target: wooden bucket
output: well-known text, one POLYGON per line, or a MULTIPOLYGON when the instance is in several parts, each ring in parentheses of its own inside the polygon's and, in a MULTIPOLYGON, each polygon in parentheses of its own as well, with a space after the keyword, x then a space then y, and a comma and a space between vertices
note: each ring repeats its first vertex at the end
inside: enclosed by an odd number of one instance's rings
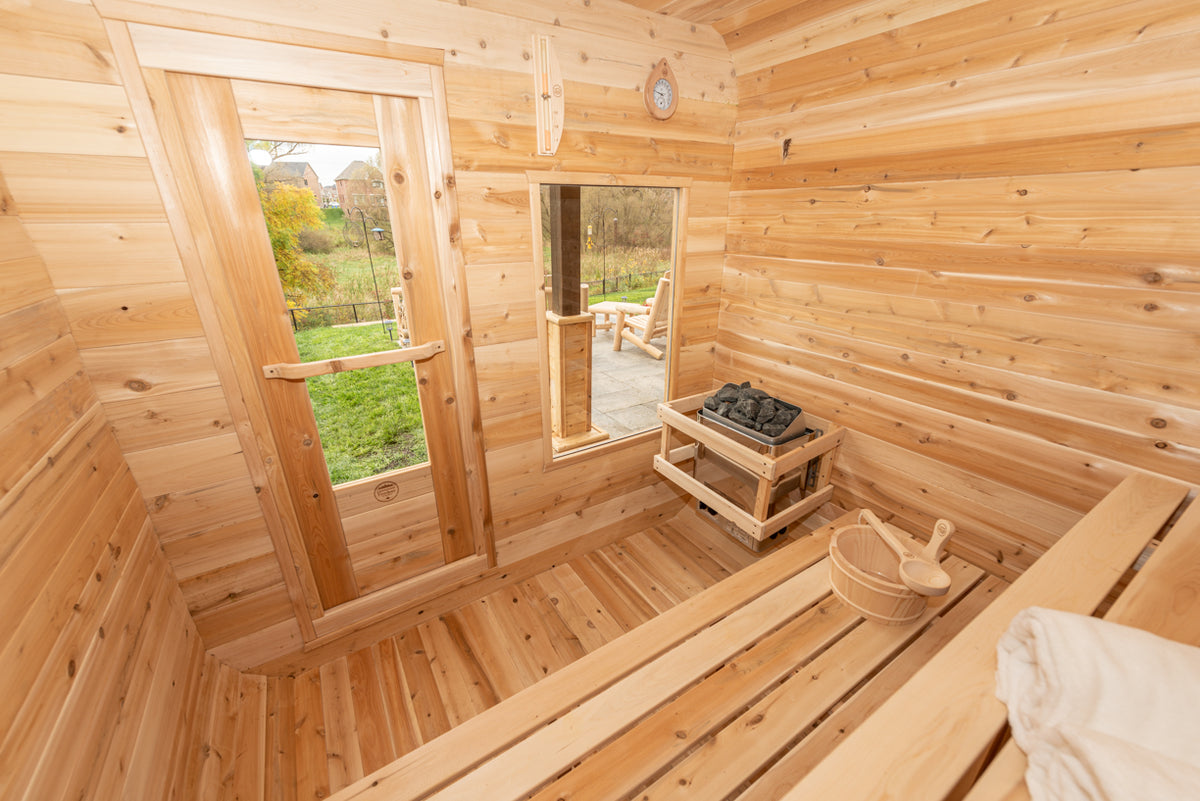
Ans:
POLYGON ((923 613, 926 607, 926 599, 900 582, 898 556, 869 525, 854 524, 837 529, 830 540, 830 578, 833 591, 841 601, 868 619, 887 625, 902 625, 913 621, 923 613))

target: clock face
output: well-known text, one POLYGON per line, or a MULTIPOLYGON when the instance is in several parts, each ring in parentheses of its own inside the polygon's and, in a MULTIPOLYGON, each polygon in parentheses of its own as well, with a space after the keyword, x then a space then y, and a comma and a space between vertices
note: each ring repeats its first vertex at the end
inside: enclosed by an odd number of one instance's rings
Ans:
POLYGON ((666 78, 659 78, 655 83, 653 89, 653 99, 656 106, 660 109, 665 110, 670 107, 673 95, 671 83, 666 78))
POLYGON ((667 60, 663 58, 654 66, 643 85, 643 97, 645 106, 651 117, 660 120, 667 120, 673 115, 680 100, 678 93, 678 84, 667 60))

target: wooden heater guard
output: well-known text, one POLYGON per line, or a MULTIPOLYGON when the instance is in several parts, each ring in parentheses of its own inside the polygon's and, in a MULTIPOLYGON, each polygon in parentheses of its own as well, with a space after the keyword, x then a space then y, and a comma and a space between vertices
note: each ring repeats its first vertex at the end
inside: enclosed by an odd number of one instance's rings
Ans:
POLYGON ((697 414, 709 392, 658 404, 658 416, 663 423, 661 453, 654 458, 654 467, 659 474, 709 507, 756 541, 760 541, 816 510, 831 498, 834 489, 830 482, 836 450, 845 435, 844 428, 805 412, 808 427, 824 430, 822 435, 809 441, 799 440, 777 446, 761 446, 767 453, 743 443, 735 433, 704 425, 697 418, 697 414), (698 443, 751 474, 756 484, 754 488, 754 509, 745 509, 678 466, 696 457, 698 443), (773 489, 786 478, 807 467, 815 459, 820 459, 814 488, 800 500, 768 517, 773 489), (692 442, 671 449, 672 433, 692 442))

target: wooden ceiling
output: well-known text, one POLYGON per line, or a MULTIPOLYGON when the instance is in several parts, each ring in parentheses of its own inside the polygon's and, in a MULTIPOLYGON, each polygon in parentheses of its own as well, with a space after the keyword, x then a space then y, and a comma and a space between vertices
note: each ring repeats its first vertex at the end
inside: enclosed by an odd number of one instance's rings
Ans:
POLYGON ((727 38, 741 26, 795 6, 795 0, 625 0, 630 4, 646 10, 699 24, 711 25, 723 36, 727 38))

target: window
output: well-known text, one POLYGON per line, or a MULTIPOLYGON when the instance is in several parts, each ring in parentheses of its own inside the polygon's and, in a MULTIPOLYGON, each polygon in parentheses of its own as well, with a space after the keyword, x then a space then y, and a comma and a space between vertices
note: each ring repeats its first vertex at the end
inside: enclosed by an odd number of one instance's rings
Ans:
MULTIPOLYGON (((408 344, 403 295, 398 289, 400 281, 382 181, 370 181, 379 188, 379 195, 356 195, 355 200, 371 198, 370 208, 320 207, 313 192, 270 179, 273 165, 255 168, 256 180, 301 362, 312 362, 404 347, 408 344)), ((331 482, 336 485, 428 461, 428 456, 413 364, 401 363, 305 378, 331 482)), ((378 149, 248 141, 250 151, 279 144, 331 177, 377 169, 378 149)))
POLYGON ((656 405, 664 399, 668 364, 680 188, 673 186, 609 186, 550 183, 548 179, 536 192, 541 223, 540 257, 545 315, 544 344, 544 395, 549 411, 549 439, 555 457, 659 427, 656 405))

